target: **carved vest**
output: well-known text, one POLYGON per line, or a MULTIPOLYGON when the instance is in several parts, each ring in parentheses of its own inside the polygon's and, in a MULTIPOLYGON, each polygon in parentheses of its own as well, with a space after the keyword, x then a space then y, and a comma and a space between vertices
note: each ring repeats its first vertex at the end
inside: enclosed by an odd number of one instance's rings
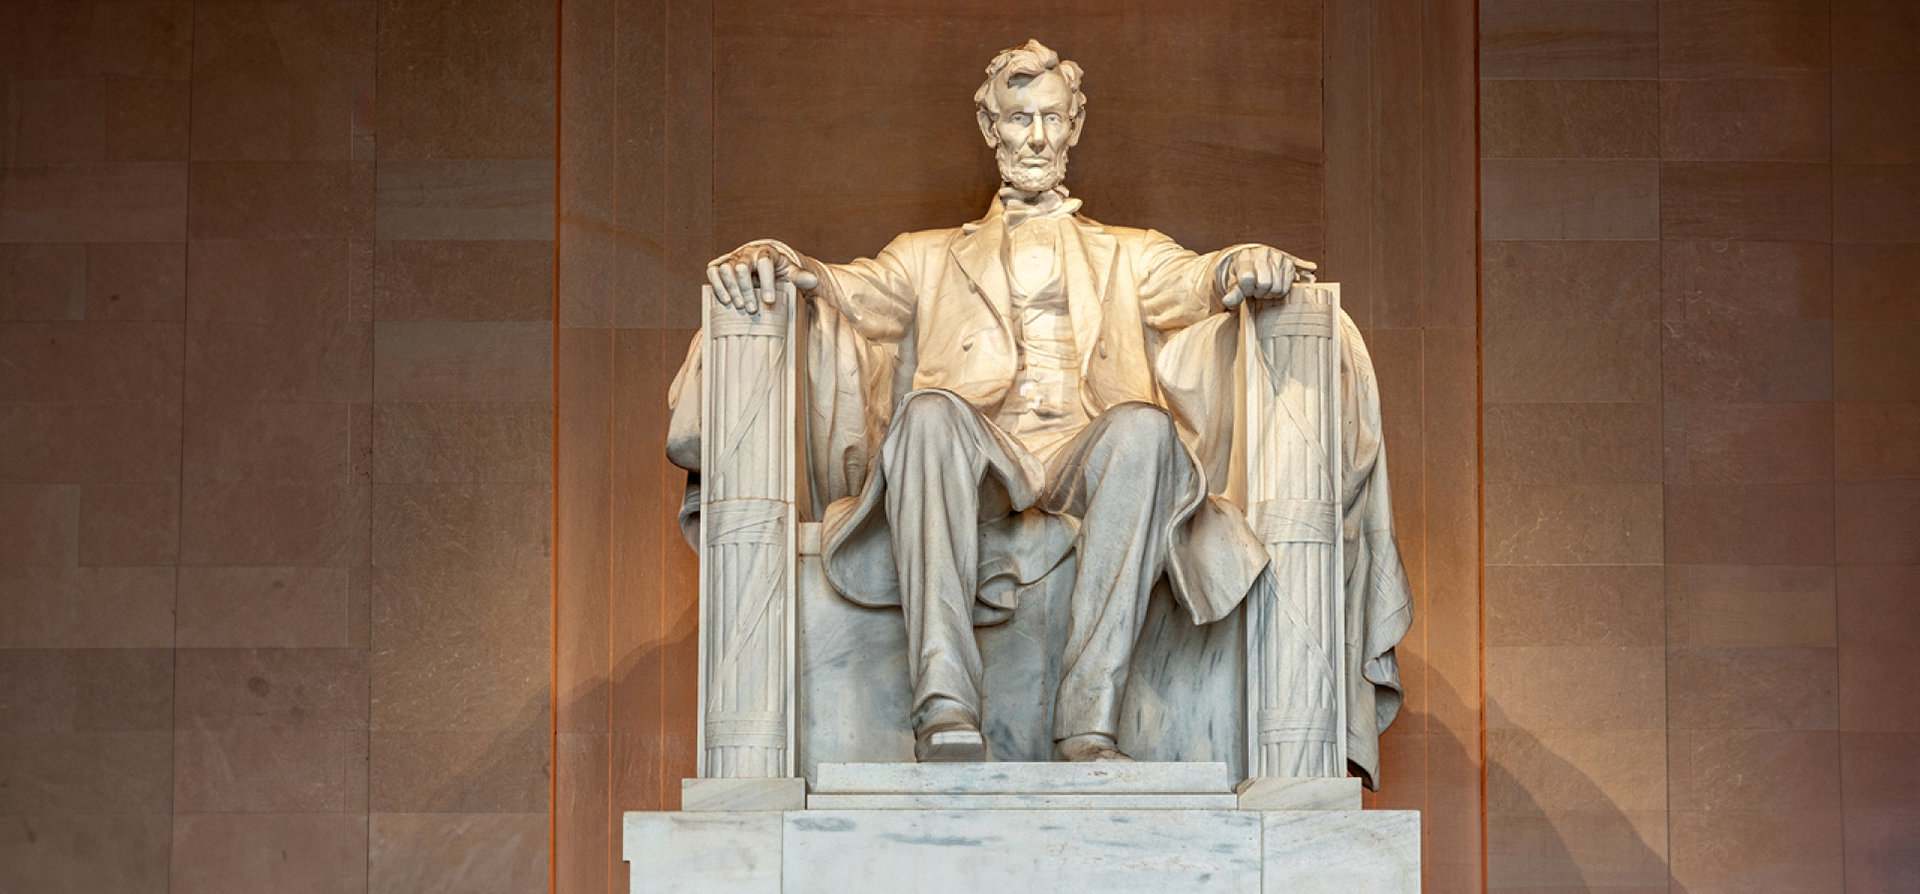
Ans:
POLYGON ((1063 216, 1034 219, 1009 229, 1003 248, 1011 301, 1011 322, 1018 359, 1014 382, 993 421, 1044 462, 1089 423, 1082 401, 1077 346, 1068 307, 1066 277, 1072 273, 1061 268, 1060 227, 1070 223, 1063 216))

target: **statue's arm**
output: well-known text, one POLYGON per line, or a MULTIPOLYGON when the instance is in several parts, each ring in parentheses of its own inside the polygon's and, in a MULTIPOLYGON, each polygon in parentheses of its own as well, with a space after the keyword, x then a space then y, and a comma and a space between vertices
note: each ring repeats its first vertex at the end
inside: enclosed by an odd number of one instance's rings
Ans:
POLYGON ((902 234, 873 258, 861 258, 845 264, 812 263, 820 278, 812 293, 840 313, 860 336, 875 342, 898 342, 910 329, 914 319, 917 298, 912 268, 921 251, 916 234, 902 234))
POLYGON ((787 284, 831 305, 863 337, 876 341, 898 341, 912 324, 915 297, 908 264, 913 254, 912 233, 899 237, 873 259, 859 259, 847 264, 829 264, 812 259, 775 240, 756 240, 711 261, 706 272, 715 302, 748 314, 775 304, 787 284))
POLYGON ((1223 286, 1219 271, 1240 246, 1200 255, 1183 247, 1157 231, 1147 230, 1139 238, 1139 250, 1132 254, 1144 321, 1152 328, 1163 331, 1183 329, 1222 309, 1223 286))
POLYGON ((1149 325, 1162 330, 1183 328, 1221 309, 1237 306, 1243 299, 1282 298, 1295 282, 1312 281, 1316 265, 1269 246, 1247 242, 1202 255, 1183 248, 1161 233, 1145 230, 1137 258, 1142 308, 1149 325))

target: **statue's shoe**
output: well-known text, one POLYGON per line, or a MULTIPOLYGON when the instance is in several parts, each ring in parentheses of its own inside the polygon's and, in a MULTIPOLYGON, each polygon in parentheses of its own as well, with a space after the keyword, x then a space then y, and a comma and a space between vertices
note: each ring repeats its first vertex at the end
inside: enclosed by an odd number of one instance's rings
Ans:
POLYGON ((1080 734, 1056 742, 1055 757, 1058 761, 1079 762, 1107 761, 1112 762, 1130 762, 1134 759, 1118 748, 1113 739, 1101 734, 1080 734))
POLYGON ((944 729, 923 729, 916 736, 915 759, 920 762, 981 762, 986 760, 986 749, 984 737, 978 729, 970 726, 957 726, 944 729))
POLYGON ((986 760, 985 742, 974 712, 955 700, 936 697, 923 707, 916 726, 915 759, 920 762, 978 762, 986 760))

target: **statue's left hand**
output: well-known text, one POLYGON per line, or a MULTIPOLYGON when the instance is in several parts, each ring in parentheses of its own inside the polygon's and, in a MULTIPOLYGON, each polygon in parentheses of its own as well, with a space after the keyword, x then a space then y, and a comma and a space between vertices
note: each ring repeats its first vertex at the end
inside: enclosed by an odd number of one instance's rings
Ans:
POLYGON ((1244 299, 1283 298, 1298 282, 1312 282, 1317 265, 1268 246, 1254 246, 1238 250, 1222 265, 1223 305, 1228 308, 1236 307, 1244 299))

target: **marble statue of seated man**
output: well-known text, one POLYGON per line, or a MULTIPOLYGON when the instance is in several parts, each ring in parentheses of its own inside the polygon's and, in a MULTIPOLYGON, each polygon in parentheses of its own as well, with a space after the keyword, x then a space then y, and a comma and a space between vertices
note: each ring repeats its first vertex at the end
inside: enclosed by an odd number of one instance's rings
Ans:
POLYGON ((960 227, 902 234, 871 259, 824 264, 773 240, 752 242, 712 262, 707 271, 719 312, 758 313, 791 288, 840 318, 863 341, 895 349, 904 373, 857 489, 825 509, 822 556, 829 581, 847 598, 869 606, 900 606, 907 628, 915 755, 921 761, 982 761, 983 666, 974 626, 1006 618, 1018 589, 1073 556, 1073 588, 1051 733, 1060 761, 1130 760, 1115 740, 1129 667, 1154 586, 1162 577, 1197 624, 1221 619, 1238 605, 1267 565, 1268 555, 1237 508, 1221 498, 1189 436, 1195 424, 1170 405, 1165 371, 1168 338, 1244 300, 1284 297, 1294 283, 1312 280, 1313 265, 1268 246, 1247 244, 1198 255, 1157 232, 1096 224, 1063 186, 1068 154, 1081 135, 1086 109, 1080 68, 1035 40, 995 56, 975 97, 978 125, 1005 182, 981 219, 960 227))

